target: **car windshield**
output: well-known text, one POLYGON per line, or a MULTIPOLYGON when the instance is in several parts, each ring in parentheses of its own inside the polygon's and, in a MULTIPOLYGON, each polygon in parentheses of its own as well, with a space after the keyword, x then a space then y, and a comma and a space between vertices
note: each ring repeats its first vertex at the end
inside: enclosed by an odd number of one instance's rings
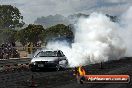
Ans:
POLYGON ((44 52, 40 52, 37 56, 38 57, 57 57, 57 51, 42 51, 44 52))

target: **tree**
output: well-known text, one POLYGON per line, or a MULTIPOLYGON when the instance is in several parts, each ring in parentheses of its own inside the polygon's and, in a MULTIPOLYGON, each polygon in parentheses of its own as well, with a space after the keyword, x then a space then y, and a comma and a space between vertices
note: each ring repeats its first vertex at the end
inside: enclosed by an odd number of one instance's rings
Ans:
POLYGON ((68 41, 72 41, 74 37, 73 33, 70 26, 66 26, 63 24, 58 24, 56 25, 51 27, 46 30, 46 41, 51 40, 57 38, 65 38, 67 40, 68 38, 68 41))
POLYGON ((42 32, 44 32, 45 31, 43 27, 44 26, 39 25, 29 24, 28 27, 25 28, 19 31, 18 30, 17 37, 18 35, 18 40, 24 45, 26 45, 28 43, 33 43, 33 44, 35 47, 38 41, 42 41, 42 36, 40 36, 42 32))
POLYGON ((16 36, 16 31, 15 30, 11 30, 7 29, 8 30, 1 30, 0 35, 0 42, 2 43, 6 42, 10 42, 11 43, 16 41, 15 34, 16 36))
POLYGON ((17 27, 22 27, 24 24, 23 20, 23 16, 21 16, 21 14, 18 8, 14 7, 10 5, 0 5, 0 29, 9 29, 9 28, 13 29, 17 27))

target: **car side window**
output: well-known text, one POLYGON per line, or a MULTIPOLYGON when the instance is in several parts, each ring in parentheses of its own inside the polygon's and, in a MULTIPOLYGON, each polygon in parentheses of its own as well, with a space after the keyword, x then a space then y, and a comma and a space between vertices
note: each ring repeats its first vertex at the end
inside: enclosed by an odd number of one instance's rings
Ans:
POLYGON ((37 57, 35 58, 39 57, 42 52, 39 52, 35 57, 37 57))
POLYGON ((58 57, 64 57, 64 55, 62 51, 58 51, 57 54, 58 57))
POLYGON ((62 57, 60 50, 59 52, 58 50, 57 55, 58 57, 62 57))
POLYGON ((64 57, 65 56, 61 50, 62 57, 64 57))

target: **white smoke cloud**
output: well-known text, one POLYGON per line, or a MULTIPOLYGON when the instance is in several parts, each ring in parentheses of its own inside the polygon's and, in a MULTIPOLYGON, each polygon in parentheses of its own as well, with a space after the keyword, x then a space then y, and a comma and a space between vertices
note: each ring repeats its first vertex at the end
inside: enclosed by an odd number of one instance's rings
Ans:
POLYGON ((121 19, 120 22, 120 27, 121 25, 120 31, 121 32, 119 32, 122 39, 123 39, 127 49, 125 56, 132 56, 131 51, 132 53, 132 47, 131 49, 132 41, 132 24, 131 26, 132 20, 132 15, 131 17, 132 11, 132 6, 123 14, 122 15, 120 19, 121 19))
POLYGON ((120 28, 119 25, 113 22, 111 22, 109 18, 104 15, 100 13, 92 13, 89 18, 80 18, 75 26, 75 41, 70 48, 66 42, 49 42, 47 46, 47 48, 55 49, 59 49, 63 51, 67 58, 68 58, 70 66, 76 66, 89 64, 93 63, 97 63, 106 61, 114 59, 117 59, 123 56, 124 56, 126 48, 124 44, 122 39, 120 38, 119 33, 120 28))

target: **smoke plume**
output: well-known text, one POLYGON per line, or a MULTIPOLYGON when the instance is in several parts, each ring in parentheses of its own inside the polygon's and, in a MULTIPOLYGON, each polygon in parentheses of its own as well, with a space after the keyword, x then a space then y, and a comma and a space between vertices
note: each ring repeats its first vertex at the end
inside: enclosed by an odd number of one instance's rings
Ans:
POLYGON ((132 15, 131 17, 132 11, 132 5, 125 13, 121 15, 120 20, 121 18, 120 23, 120 28, 121 26, 119 33, 119 34, 124 41, 125 45, 127 50, 126 51, 125 56, 132 56, 131 51, 132 53, 132 47, 131 49, 132 41, 132 23, 131 25, 132 21, 132 15))
POLYGON ((70 66, 72 67, 81 65, 85 65, 89 64, 96 63, 104 62, 110 60, 117 60, 121 57, 130 55, 130 53, 128 52, 132 51, 132 48, 130 48, 130 45, 132 45, 131 39, 132 35, 131 36, 132 30, 131 31, 132 26, 130 24, 132 20, 132 17, 128 14, 131 14, 132 10, 132 8, 130 8, 127 12, 120 17, 121 19, 119 23, 112 22, 109 17, 101 13, 93 13, 87 18, 79 18, 78 22, 75 25, 75 36, 74 43, 72 43, 71 47, 69 46, 67 42, 55 41, 57 42, 50 42, 47 44, 47 48, 54 49, 58 49, 62 50, 68 59, 69 63, 70 66))

